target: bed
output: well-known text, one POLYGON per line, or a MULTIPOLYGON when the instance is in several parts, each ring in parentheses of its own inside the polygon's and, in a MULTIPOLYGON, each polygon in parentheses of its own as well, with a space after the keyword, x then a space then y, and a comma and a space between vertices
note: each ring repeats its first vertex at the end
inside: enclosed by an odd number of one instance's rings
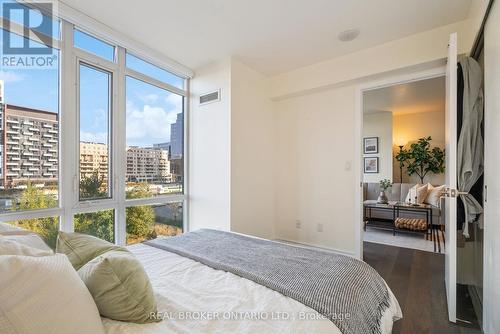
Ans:
MULTIPOLYGON (((143 265, 151 281, 158 302, 158 315, 164 321, 147 324, 138 324, 121 322, 103 318, 103 323, 107 334, 121 334, 208 333, 342 333, 336 325, 311 308, 295 300, 255 282, 226 271, 218 270, 184 256, 144 244, 138 244, 127 247, 136 256, 143 265)), ((401 310, 397 301, 388 287, 389 295, 389 306, 385 309, 380 321, 381 333, 391 333, 394 321, 402 317, 401 310)))

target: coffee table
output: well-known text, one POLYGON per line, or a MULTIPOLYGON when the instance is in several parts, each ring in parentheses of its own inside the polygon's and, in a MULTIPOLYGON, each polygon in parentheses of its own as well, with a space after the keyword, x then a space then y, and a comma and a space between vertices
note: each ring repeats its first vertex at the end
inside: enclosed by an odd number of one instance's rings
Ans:
POLYGON ((441 246, 439 241, 436 243, 438 236, 433 223, 432 214, 433 206, 426 204, 414 205, 401 202, 390 202, 386 204, 377 203, 376 201, 364 201, 364 230, 368 226, 381 229, 392 230, 394 236, 398 230, 398 232, 411 233, 425 233, 426 239, 430 237, 430 239, 434 244, 434 251, 438 248, 441 253, 441 246), (424 213, 428 228, 426 231, 418 231, 403 229, 397 229, 395 226, 395 220, 400 216, 402 212, 424 213), (393 218, 387 218, 373 217, 372 212, 374 209, 388 211, 393 218))

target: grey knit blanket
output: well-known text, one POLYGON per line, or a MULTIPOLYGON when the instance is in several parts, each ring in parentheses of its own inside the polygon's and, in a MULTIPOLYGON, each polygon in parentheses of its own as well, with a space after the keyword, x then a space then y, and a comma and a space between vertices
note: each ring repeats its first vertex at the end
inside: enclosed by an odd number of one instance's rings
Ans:
POLYGON ((227 271, 255 282, 291 298, 315 310, 332 321, 343 334, 381 333, 381 316, 390 304, 388 289, 383 280, 374 269, 365 263, 350 257, 324 251, 294 246, 278 242, 255 238, 228 232, 206 229, 202 229, 175 237, 158 239, 145 242, 145 244, 184 256, 215 269, 227 271))

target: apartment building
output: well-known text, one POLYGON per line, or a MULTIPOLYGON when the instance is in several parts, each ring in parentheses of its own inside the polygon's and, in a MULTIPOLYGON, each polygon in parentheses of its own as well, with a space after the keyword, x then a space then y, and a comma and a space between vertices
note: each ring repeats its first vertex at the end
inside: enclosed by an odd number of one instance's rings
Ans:
POLYGON ((80 179, 90 177, 97 172, 98 176, 107 182, 109 166, 108 153, 108 145, 102 143, 84 142, 80 142, 80 179))
POLYGON ((14 188, 29 182, 41 183, 45 186, 56 182, 58 177, 58 113, 7 104, 1 104, 0 111, 1 129, 0 152, 2 164, 1 171, 1 186, 5 188, 14 188))
POLYGON ((170 173, 170 162, 168 158, 168 151, 158 148, 147 148, 132 146, 127 148, 127 164, 126 177, 128 182, 158 182, 169 183, 173 181, 170 173))

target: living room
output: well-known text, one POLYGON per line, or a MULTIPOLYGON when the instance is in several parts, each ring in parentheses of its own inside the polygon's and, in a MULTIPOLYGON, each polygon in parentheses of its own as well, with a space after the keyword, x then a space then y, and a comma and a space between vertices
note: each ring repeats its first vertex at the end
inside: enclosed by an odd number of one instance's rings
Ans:
POLYGON ((445 177, 445 78, 441 75, 420 80, 405 82, 368 90, 363 93, 363 207, 364 241, 391 245, 444 254, 444 223, 442 211, 445 177))

